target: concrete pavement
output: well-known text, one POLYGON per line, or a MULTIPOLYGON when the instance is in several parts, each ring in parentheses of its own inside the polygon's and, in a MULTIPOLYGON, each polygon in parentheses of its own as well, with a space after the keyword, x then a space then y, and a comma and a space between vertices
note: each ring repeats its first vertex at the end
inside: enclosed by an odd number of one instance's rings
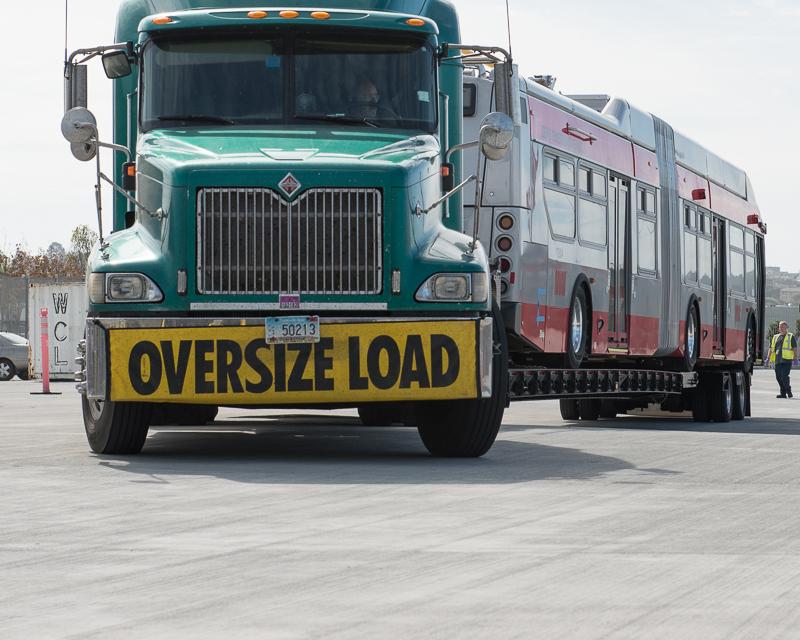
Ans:
POLYGON ((96 456, 89 451, 83 432, 78 397, 68 384, 57 385, 63 396, 30 396, 37 383, 0 382, 0 638, 407 638, 784 638, 798 635, 800 615, 800 401, 777 400, 771 371, 758 371, 753 395, 754 419, 726 424, 696 424, 684 418, 624 417, 589 428, 564 424, 553 401, 511 405, 495 448, 480 460, 440 460, 428 457, 413 428, 362 428, 353 411, 322 412, 222 410, 217 424, 206 428, 154 428, 140 456, 96 456))

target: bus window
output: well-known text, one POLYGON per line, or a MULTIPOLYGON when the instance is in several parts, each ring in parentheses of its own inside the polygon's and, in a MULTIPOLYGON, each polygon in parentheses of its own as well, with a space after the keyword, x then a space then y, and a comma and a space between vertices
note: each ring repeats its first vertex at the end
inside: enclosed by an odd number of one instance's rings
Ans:
POLYGON ((579 187, 581 192, 586 193, 590 193, 590 183, 591 173, 589 169, 581 166, 579 174, 579 187))
MULTIPOLYGON (((712 285, 712 260, 711 239, 708 237, 698 237, 698 281, 701 286, 710 288, 712 285)), ((707 215, 703 217, 707 220, 707 215)))
POLYGON ((591 192, 593 196, 604 199, 606 196, 606 179, 605 175, 595 171, 592 171, 592 188, 591 192))
POLYGON ((639 188, 637 201, 639 205, 637 219, 637 249, 639 274, 657 275, 657 245, 655 199, 655 193, 646 188, 639 188))
POLYGON ((697 260, 697 238, 692 232, 688 230, 684 232, 684 266, 685 282, 695 284, 698 279, 697 260))
POLYGON ((731 247, 729 254, 729 275, 728 279, 730 291, 743 294, 745 293, 745 275, 744 254, 731 247))
POLYGON ((730 247, 735 248, 742 250, 744 249, 744 236, 743 229, 732 223, 729 227, 730 247))
POLYGON ((557 183, 556 174, 556 162, 555 158, 549 155, 545 154, 544 156, 543 169, 543 177, 545 181, 553 183, 557 183))
POLYGON ((574 176, 575 169, 573 163, 560 157, 559 162, 559 168, 558 183, 563 186, 568 187, 575 187, 575 174, 574 176))
POLYGON ((552 229, 554 235, 570 238, 575 238, 575 196, 571 194, 565 193, 553 189, 545 188, 545 203, 552 229))
POLYGON ((755 298, 757 287, 756 278, 755 257, 750 255, 745 256, 746 274, 745 273, 746 280, 746 295, 751 298, 755 298))
POLYGON ((579 239, 584 242, 605 246, 607 237, 606 205, 591 201, 584 198, 580 198, 579 203, 579 239))
POLYGON ((755 254, 755 250, 754 237, 753 232, 749 230, 745 232, 745 251, 750 254, 755 254))

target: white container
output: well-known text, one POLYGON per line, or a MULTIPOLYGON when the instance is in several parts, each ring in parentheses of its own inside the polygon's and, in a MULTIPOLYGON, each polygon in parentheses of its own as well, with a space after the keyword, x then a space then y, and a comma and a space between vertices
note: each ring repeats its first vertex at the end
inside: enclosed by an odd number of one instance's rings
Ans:
POLYGON ((53 379, 74 380, 76 349, 78 344, 84 335, 84 329, 88 308, 88 299, 85 283, 68 283, 66 284, 31 284, 29 288, 29 335, 34 375, 38 377, 42 376, 41 331, 40 310, 45 307, 48 311, 49 334, 48 339, 50 378, 53 379))

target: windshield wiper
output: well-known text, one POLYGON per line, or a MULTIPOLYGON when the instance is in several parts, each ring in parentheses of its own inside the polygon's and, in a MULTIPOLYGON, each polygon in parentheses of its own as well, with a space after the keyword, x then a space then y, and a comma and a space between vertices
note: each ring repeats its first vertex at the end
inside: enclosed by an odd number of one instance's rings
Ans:
POLYGON ((296 115, 292 118, 295 120, 325 122, 336 122, 348 124, 363 124, 372 127, 380 127, 381 125, 365 117, 357 117, 334 114, 326 114, 322 115, 296 115))
POLYGON ((156 119, 160 121, 197 122, 231 124, 231 125, 236 124, 235 120, 229 118, 218 116, 199 114, 183 114, 179 115, 158 116, 156 119))

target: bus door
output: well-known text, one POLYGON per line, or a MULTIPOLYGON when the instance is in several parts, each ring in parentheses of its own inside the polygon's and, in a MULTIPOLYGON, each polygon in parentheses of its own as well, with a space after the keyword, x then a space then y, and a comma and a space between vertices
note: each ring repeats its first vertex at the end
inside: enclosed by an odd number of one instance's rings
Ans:
POLYGON ((619 176, 611 175, 609 179, 609 229, 608 252, 609 284, 609 303, 608 326, 609 348, 628 348, 628 321, 629 309, 628 292, 630 288, 630 182, 619 176))
POLYGON ((712 224, 712 250, 713 292, 714 297, 713 312, 713 326, 712 347, 714 353, 724 353, 725 343, 725 333, 727 310, 727 280, 726 257, 725 224, 723 220, 715 217, 712 224))

